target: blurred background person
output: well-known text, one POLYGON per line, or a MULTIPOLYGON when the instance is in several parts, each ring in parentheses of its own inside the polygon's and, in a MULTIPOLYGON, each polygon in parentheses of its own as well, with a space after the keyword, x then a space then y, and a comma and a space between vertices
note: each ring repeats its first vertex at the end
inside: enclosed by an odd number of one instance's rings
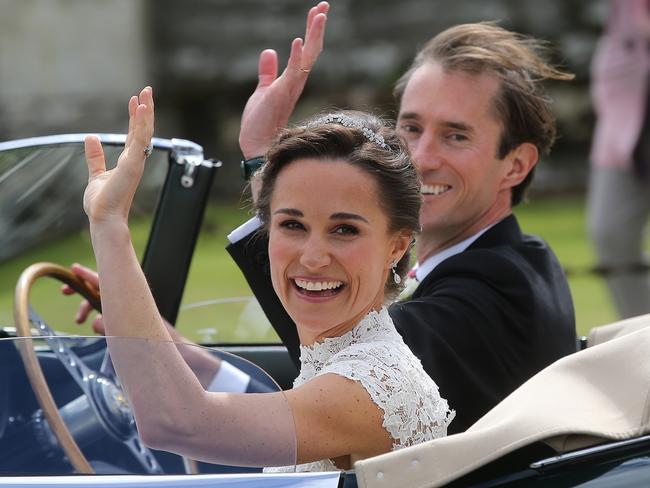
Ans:
POLYGON ((623 319, 650 312, 650 285, 643 253, 644 232, 650 208, 650 110, 648 94, 648 76, 650 65, 650 3, 646 0, 611 0, 605 30, 597 46, 592 63, 592 97, 597 117, 591 154, 592 165, 588 192, 588 226, 598 259, 598 269, 604 276, 619 314, 623 319))

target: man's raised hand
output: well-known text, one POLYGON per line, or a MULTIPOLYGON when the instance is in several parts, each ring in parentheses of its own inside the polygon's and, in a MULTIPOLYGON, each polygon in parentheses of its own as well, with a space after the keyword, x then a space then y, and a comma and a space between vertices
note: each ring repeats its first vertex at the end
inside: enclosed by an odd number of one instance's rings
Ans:
POLYGON ((247 159, 263 155, 280 129, 286 126, 306 83, 308 76, 322 49, 329 4, 323 1, 308 12, 304 43, 301 38, 294 39, 291 45, 291 50, 287 66, 279 78, 277 53, 269 48, 260 54, 258 69, 258 85, 246 104, 242 117, 239 139, 240 148, 247 159))

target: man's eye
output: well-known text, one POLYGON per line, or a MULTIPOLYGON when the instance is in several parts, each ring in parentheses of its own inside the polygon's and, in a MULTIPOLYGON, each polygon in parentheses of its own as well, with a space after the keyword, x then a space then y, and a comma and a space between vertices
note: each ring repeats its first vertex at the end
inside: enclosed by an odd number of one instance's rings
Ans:
POLYGON ((411 134, 419 133, 420 131, 419 127, 413 124, 405 123, 401 123, 398 128, 398 131, 402 133, 411 134))
POLYGON ((359 232, 357 228, 353 226, 347 225, 340 225, 334 229, 334 233, 338 235, 357 235, 359 232))
POLYGON ((452 133, 447 136, 449 140, 451 140, 457 142, 464 142, 468 140, 468 138, 465 134, 461 133, 452 133))

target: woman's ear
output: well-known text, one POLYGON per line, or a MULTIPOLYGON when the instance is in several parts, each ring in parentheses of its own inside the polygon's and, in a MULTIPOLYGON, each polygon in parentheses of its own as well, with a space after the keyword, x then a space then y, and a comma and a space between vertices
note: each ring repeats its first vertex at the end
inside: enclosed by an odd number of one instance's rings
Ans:
POLYGON ((390 263, 398 262, 403 256, 409 248, 411 244, 413 237, 412 233, 408 231, 403 230, 398 233, 394 238, 393 244, 391 252, 391 259, 390 263))
POLYGON ((530 142, 525 142, 513 149, 505 158, 509 166, 507 172, 504 176, 502 183, 504 188, 513 188, 522 182, 538 162, 539 157, 539 153, 536 146, 530 142))

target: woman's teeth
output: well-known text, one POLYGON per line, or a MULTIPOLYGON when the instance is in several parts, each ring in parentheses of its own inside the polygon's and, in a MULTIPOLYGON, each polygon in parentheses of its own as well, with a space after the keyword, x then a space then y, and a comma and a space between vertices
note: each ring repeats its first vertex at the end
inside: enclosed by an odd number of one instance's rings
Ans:
POLYGON ((344 283, 340 281, 333 281, 319 282, 297 279, 293 280, 299 288, 304 289, 310 291, 316 291, 331 290, 338 288, 344 283))
POLYGON ((438 195, 443 193, 452 188, 448 185, 429 185, 421 184, 421 193, 424 194, 438 195))

